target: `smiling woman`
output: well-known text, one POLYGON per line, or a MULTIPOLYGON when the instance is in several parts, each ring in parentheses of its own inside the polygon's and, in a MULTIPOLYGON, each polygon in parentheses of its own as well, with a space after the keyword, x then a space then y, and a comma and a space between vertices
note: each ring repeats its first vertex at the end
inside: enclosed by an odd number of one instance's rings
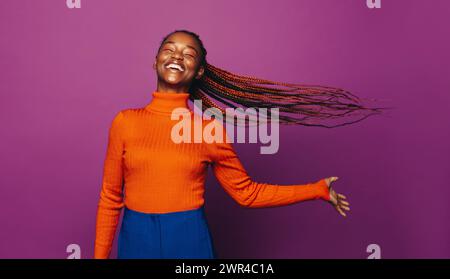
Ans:
MULTIPOLYGON (((367 108, 360 103, 360 99, 349 92, 338 88, 284 83, 237 75, 213 66, 205 61, 207 52, 197 34, 186 30, 176 30, 163 38, 153 65, 157 75, 157 90, 153 92, 153 100, 144 107, 127 109, 118 112, 111 124, 97 215, 95 249, 95 258, 108 258, 110 253, 121 210, 125 209, 118 244, 118 258, 215 258, 216 254, 204 211, 204 183, 209 165, 225 191, 241 206, 252 208, 282 206, 302 201, 319 199, 329 202, 343 217, 350 208, 345 196, 334 191, 330 186, 338 177, 330 177, 306 184, 278 185, 255 182, 250 178, 231 144, 227 141, 194 143, 186 142, 176 143, 171 140, 171 132, 177 121, 171 119, 172 112, 178 108, 189 109, 188 100, 202 100, 202 109, 217 108, 226 115, 225 108, 248 107, 268 108, 279 107, 281 123, 329 127, 321 123, 314 123, 314 120, 341 119, 357 112, 366 113, 356 121, 375 113, 379 113, 381 109, 367 108)), ((204 129, 211 120, 204 120, 200 123, 204 129)))

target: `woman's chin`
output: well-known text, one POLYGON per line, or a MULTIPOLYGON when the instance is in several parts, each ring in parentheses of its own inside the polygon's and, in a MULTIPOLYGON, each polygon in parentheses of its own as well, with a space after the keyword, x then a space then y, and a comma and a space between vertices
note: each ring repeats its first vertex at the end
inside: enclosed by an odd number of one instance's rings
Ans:
POLYGON ((166 84, 173 86, 182 86, 184 85, 183 80, 180 79, 176 77, 170 76, 168 77, 166 77, 163 79, 166 84))

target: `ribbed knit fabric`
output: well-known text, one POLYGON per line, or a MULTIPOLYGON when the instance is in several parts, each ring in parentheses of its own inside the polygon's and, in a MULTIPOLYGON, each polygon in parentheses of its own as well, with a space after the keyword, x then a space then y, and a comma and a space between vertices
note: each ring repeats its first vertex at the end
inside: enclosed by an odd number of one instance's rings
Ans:
MULTIPOLYGON (((306 200, 318 199, 329 200, 328 186, 323 178, 316 183, 289 185, 276 185, 254 182, 248 175, 231 144, 226 142, 200 143, 174 143, 171 138, 171 129, 181 120, 171 120, 171 113, 176 108, 185 108, 190 110, 184 116, 191 116, 193 124, 195 114, 188 107, 188 93, 164 93, 155 91, 151 102, 146 107, 121 110, 114 118, 110 127, 96 222, 95 258, 108 258, 119 221, 121 209, 125 206, 130 209, 146 213, 165 213, 189 210, 198 208, 204 204, 204 184, 208 166, 212 167, 213 172, 221 186, 242 207, 265 207, 280 206, 306 200)), ((200 120, 202 127, 215 120, 200 120)), ((221 126, 225 136, 226 131, 222 125, 221 126)))

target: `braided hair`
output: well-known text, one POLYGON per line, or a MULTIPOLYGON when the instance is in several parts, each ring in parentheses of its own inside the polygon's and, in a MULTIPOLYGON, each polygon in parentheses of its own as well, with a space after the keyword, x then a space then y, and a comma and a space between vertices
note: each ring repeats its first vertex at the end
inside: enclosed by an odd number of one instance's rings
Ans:
POLYGON ((189 89, 191 101, 202 100, 202 111, 212 107, 226 115, 225 107, 232 108, 266 108, 270 119, 270 108, 279 108, 279 122, 283 124, 293 124, 307 126, 316 126, 330 128, 356 123, 372 115, 381 113, 384 108, 371 108, 364 106, 362 102, 374 99, 363 99, 358 97, 346 90, 334 87, 316 85, 298 84, 272 81, 254 77, 235 74, 207 63, 207 52, 198 34, 187 30, 175 30, 164 37, 161 42, 158 53, 166 40, 170 35, 180 32, 190 35, 196 39, 201 49, 201 64, 204 68, 204 75, 199 79, 194 79, 189 89), (327 124, 335 120, 343 123, 327 124), (351 119, 356 116, 356 120, 351 119))

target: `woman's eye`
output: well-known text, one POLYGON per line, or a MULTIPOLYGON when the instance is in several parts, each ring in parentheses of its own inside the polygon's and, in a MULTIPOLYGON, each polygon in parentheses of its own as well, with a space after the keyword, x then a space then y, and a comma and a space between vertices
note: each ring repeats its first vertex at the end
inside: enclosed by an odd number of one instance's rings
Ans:
POLYGON ((191 58, 195 58, 195 56, 191 54, 187 53, 185 55, 191 58))

